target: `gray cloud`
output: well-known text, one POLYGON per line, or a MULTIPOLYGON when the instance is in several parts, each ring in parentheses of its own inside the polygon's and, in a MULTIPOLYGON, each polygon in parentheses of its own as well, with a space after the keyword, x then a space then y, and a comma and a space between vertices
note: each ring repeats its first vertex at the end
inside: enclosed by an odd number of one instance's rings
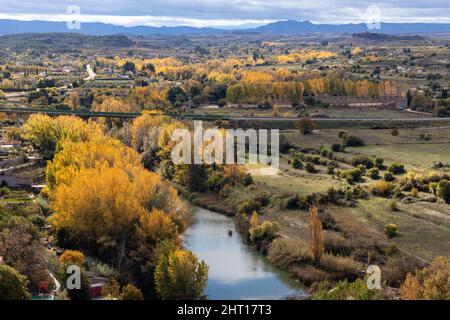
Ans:
POLYGON ((450 0, 384 0, 376 1, 362 0, 358 1, 352 0, 223 0, 128 0, 76 0, 38 1, 24 0, 18 1, 0 0, 0 13, 2 18, 9 16, 14 18, 33 19, 58 20, 58 15, 64 14, 68 5, 78 5, 81 9, 82 15, 86 15, 85 20, 113 22, 115 16, 121 16, 115 23, 131 25, 139 24, 170 25, 188 24, 193 25, 221 25, 252 24, 265 23, 269 21, 292 19, 299 20, 308 20, 321 23, 367 22, 367 8, 374 5, 380 8, 380 20, 387 22, 450 22, 450 0))

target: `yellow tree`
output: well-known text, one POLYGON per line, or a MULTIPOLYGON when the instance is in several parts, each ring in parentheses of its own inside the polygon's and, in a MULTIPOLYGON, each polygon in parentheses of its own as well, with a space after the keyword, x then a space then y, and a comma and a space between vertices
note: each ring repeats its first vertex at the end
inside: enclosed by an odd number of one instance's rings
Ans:
POLYGON ((310 209, 310 248, 311 252, 314 262, 318 265, 324 252, 323 233, 322 224, 318 216, 318 210, 316 206, 312 206, 310 209))

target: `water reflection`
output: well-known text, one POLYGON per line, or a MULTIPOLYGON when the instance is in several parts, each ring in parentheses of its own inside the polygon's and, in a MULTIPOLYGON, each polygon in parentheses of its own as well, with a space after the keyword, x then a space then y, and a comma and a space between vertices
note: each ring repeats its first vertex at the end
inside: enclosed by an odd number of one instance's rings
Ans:
POLYGON ((290 296, 303 294, 301 286, 290 278, 288 274, 272 266, 265 261, 263 256, 253 251, 243 243, 243 239, 236 231, 233 219, 201 208, 196 208, 194 215, 194 222, 183 237, 185 247, 194 252, 209 265, 209 277, 206 292, 209 299, 282 299, 290 296), (232 237, 227 233, 232 230, 232 237))

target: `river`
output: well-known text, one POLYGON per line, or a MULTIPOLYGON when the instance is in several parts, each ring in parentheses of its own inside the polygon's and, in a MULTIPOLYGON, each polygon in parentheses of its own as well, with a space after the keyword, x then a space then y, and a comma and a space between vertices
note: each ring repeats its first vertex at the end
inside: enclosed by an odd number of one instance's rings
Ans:
POLYGON ((194 221, 187 231, 183 235, 183 241, 185 248, 195 252, 197 256, 208 264, 209 268, 208 282, 205 291, 208 299, 215 300, 233 299, 244 300, 253 299, 257 300, 276 299, 284 299, 291 297, 305 295, 301 285, 292 279, 288 273, 269 264, 263 256, 244 243, 242 236, 236 230, 234 219, 205 209, 194 207, 194 221), (231 229, 232 235, 227 234, 231 229))

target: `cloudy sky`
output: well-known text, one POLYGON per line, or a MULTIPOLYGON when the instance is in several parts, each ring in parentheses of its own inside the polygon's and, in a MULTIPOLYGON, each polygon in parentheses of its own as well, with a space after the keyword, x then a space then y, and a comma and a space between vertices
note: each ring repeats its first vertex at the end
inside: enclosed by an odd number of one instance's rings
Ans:
POLYGON ((163 26, 189 25, 194 26, 239 27, 260 25, 279 20, 309 20, 315 23, 330 23, 330 24, 367 22, 373 19, 374 15, 384 22, 433 22, 450 23, 450 0, 319 0, 119 0, 38 0, 23 0, 19 1, 5 0, 0 0, 0 19, 39 20, 68 21, 67 12, 77 12, 73 6, 77 6, 80 10, 81 15, 78 20, 85 22, 97 21, 128 26, 140 25, 163 26))

